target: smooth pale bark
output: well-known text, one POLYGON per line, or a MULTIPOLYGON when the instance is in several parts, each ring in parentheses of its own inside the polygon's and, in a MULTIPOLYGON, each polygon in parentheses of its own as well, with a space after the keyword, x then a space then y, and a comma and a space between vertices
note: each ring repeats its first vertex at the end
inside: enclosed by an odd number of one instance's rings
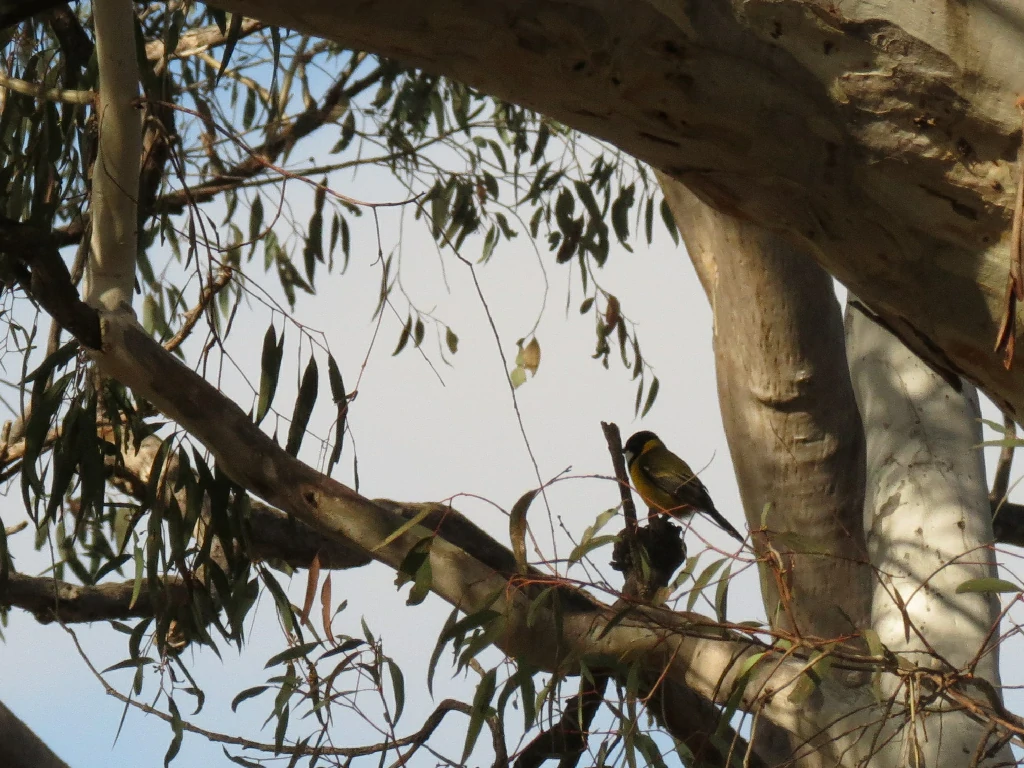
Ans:
POLYGON ((1006 371, 993 348, 1003 312, 1021 116, 1013 102, 1024 89, 1024 7, 1013 0, 882 2, 878 0, 728 0, 684 3, 673 0, 569 0, 560 3, 513 0, 353 0, 325 3, 320 0, 218 0, 222 7, 455 77, 492 94, 531 107, 584 132, 605 139, 680 180, 719 209, 804 239, 810 254, 884 317, 908 344, 931 363, 966 374, 1012 412, 1024 415, 1024 362, 1006 371))
POLYGON ((84 301, 97 308, 115 309, 122 305, 131 306, 135 277, 140 160, 142 147, 141 112, 134 100, 138 98, 140 78, 134 36, 134 8, 130 0, 104 0, 95 5, 96 52, 100 83, 97 109, 99 121, 98 153, 93 167, 91 212, 92 220, 91 253, 85 272, 84 301))
MULTIPOLYGON (((991 593, 956 594, 956 588, 967 580, 995 576, 992 523, 981 443, 980 413, 975 390, 967 384, 958 393, 889 332, 857 309, 849 308, 847 320, 851 374, 866 430, 868 482, 865 509, 868 549, 876 575, 871 621, 883 645, 916 664, 938 670, 967 669, 999 690, 998 646, 999 599, 991 593)), ((970 762, 989 725, 973 721, 965 712, 934 712, 915 721, 886 747, 888 765, 901 761, 908 755, 919 754, 922 766, 958 768, 970 762)), ((896 698, 895 715, 907 715, 905 696, 918 696, 893 676, 881 681, 883 696, 896 698)), ((1013 762, 1008 746, 980 765, 1013 762)))
POLYGON ((797 245, 778 234, 715 211, 679 183, 661 176, 662 187, 713 310, 715 355, 720 407, 748 523, 755 532, 765 523, 767 534, 753 536, 762 564, 763 600, 772 624, 804 636, 827 638, 847 636, 869 624, 871 583, 863 537, 864 448, 860 418, 849 379, 841 314, 829 276, 797 245), (782 559, 766 558, 769 545, 782 559))

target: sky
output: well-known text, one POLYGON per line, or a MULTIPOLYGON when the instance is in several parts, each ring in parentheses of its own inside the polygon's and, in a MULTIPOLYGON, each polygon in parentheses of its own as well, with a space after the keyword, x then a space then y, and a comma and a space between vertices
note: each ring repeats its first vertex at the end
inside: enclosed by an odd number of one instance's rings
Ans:
MULTIPOLYGON (((575 476, 612 473, 600 421, 617 421, 625 437, 639 427, 656 429, 697 467, 723 513, 741 528, 742 517, 715 400, 709 307, 684 255, 661 229, 653 246, 629 254, 619 248, 601 274, 602 284, 619 296, 625 314, 638 325, 645 354, 663 384, 655 406, 642 422, 634 418, 635 383, 614 357, 609 371, 591 357, 595 338, 592 315, 580 317, 578 276, 544 258, 550 289, 545 297, 539 258, 525 238, 500 245, 491 262, 477 269, 484 294, 501 339, 500 351, 466 266, 448 258, 442 274, 441 257, 420 223, 405 217, 402 281, 415 305, 442 319, 460 338, 450 368, 441 361, 429 331, 424 345, 433 367, 411 348, 392 356, 404 319, 387 312, 349 414, 362 494, 411 501, 448 500, 501 540, 507 541, 507 517, 482 498, 508 510, 521 494, 539 484, 512 406, 506 373, 516 354, 516 343, 541 318, 536 335, 543 349, 540 369, 517 392, 525 430, 544 481, 566 473, 548 492, 560 557, 572 548, 560 527, 578 537, 599 513, 619 503, 614 483, 575 476), (566 284, 574 279, 571 310, 565 311, 566 284)), ((115 742, 123 706, 106 696, 77 655, 71 638, 58 626, 41 626, 23 612, 12 611, 1 651, 0 697, 74 767, 159 765, 171 734, 168 725, 130 710, 115 742)), ((394 575, 376 566, 333 575, 333 595, 350 601, 335 630, 360 637, 360 616, 385 640, 387 652, 406 663, 410 699, 404 727, 417 729, 416 711, 430 711, 425 697, 414 707, 411 691, 424 685, 423 655, 429 652, 450 609, 433 599, 416 608, 405 608, 405 591, 394 588, 394 575)), ((352 261, 347 274, 321 280, 316 298, 302 298, 298 313, 305 324, 322 331, 351 389, 372 341, 380 270, 370 216, 355 223, 352 261)), ((228 705, 238 690, 264 682, 263 662, 284 644, 269 600, 260 607, 242 658, 225 647, 223 664, 209 651, 194 653, 195 675, 208 693, 206 726, 228 733, 243 731, 272 741, 273 724, 258 732, 267 707, 246 701, 233 716, 228 705)), ((232 359, 256 382, 268 311, 257 304, 231 336, 232 359)), ((105 628, 74 628, 99 669, 127 657, 125 639, 105 628)), ((230 765, 218 747, 187 733, 177 764, 230 765)), ((276 404, 287 415, 308 351, 289 348, 276 404)), ((246 409, 253 392, 228 365, 213 376, 246 409)), ((363 199, 385 200, 389 191, 362 177, 335 186, 363 199)), ((551 526, 539 501, 530 515, 539 541, 549 542, 551 526)), ((7 526, 23 518, 17 489, 0 503, 7 526)), ((332 417, 323 394, 311 427, 326 436, 332 417)), ((48 555, 33 558, 20 547, 18 567, 26 571, 45 569, 48 555)), ((736 597, 732 610, 745 617, 761 612, 757 602, 736 597)), ((731 552, 730 540, 706 523, 700 533, 731 552)), ((400 212, 381 211, 383 232, 402 226, 400 212)), ((301 605, 306 579, 300 574, 291 581, 292 600, 301 605)), ((594 558, 613 585, 619 583, 605 553, 594 558)), ((351 483, 351 453, 343 456, 340 479, 351 483)), ((112 673, 112 682, 130 686, 131 672, 112 673)), ((453 720, 453 738, 461 740, 465 725, 453 720)), ((751 582, 735 594, 755 594, 751 582)))
MULTIPOLYGON (((718 407, 712 351, 711 311, 685 254, 658 225, 653 246, 637 243, 633 254, 617 247, 600 273, 601 285, 619 298, 624 314, 637 324, 645 356, 662 384, 657 402, 645 419, 634 418, 635 383, 612 355, 610 371, 591 358, 595 338, 592 315, 579 316, 579 276, 535 249, 525 236, 501 244, 488 264, 476 268, 485 302, 478 298, 469 268, 437 249, 423 225, 399 209, 382 209, 379 218, 387 250, 401 239, 401 282, 412 304, 451 327, 459 338, 458 351, 446 365, 438 351, 445 343, 428 327, 423 356, 411 348, 392 356, 405 318, 405 306, 386 312, 378 334, 372 316, 381 275, 372 216, 353 221, 352 261, 345 275, 320 276, 316 297, 301 296, 296 314, 306 326, 322 332, 350 388, 359 387, 350 411, 351 436, 336 477, 351 484, 354 447, 362 495, 410 501, 448 501, 502 541, 508 541, 507 511, 526 490, 558 477, 547 493, 550 516, 538 500, 530 510, 531 525, 546 557, 567 557, 572 544, 602 511, 619 504, 616 484, 592 476, 612 473, 600 421, 616 421, 625 437, 638 428, 652 429, 699 471, 719 510, 742 531, 743 516, 718 407), (535 332, 542 351, 540 369, 515 393, 523 424, 521 429, 506 379, 520 339, 540 318, 535 332)), ((160 766, 172 733, 167 724, 107 697, 81 659, 69 634, 57 625, 42 626, 24 612, 12 610, 0 649, 0 698, 74 768, 160 766)), ((415 731, 432 706, 425 690, 426 661, 450 608, 434 598, 410 609, 391 572, 377 565, 332 574, 334 600, 349 600, 334 624, 335 633, 362 636, 362 618, 405 671, 409 701, 398 733, 415 731)), ((256 698, 230 712, 234 694, 269 677, 263 663, 285 645, 271 601, 265 597, 248 623, 248 644, 241 655, 224 645, 220 659, 207 649, 186 651, 189 667, 208 697, 202 713, 193 717, 189 699, 178 699, 183 717, 213 730, 272 742, 273 723, 263 726, 270 701, 256 698)), ((282 316, 256 301, 241 310, 229 343, 230 359, 208 373, 245 409, 252 405, 264 332, 271 321, 284 328, 282 316)), ((102 669, 127 657, 127 639, 103 626, 73 628, 96 667, 102 669)), ((334 176, 330 185, 359 199, 378 201, 401 199, 405 192, 378 175, 334 176)), ((764 618, 755 574, 748 568, 730 586, 729 617, 737 621, 764 618)), ((299 333, 289 324, 285 370, 275 404, 287 416, 310 348, 295 345, 299 333)), ((219 746, 187 733, 175 765, 231 765, 219 746)), ((378 741, 368 723, 353 711, 339 713, 334 729, 339 745, 378 741)), ((27 530, 12 538, 19 571, 40 572, 50 564, 48 552, 32 553, 27 530)), ((471 698, 473 675, 438 673, 434 701, 449 695, 471 698)), ((458 757, 466 721, 455 715, 435 739, 458 757)), ((311 431, 326 437, 333 417, 324 380, 311 431)), ((16 485, 0 502, 0 514, 8 527, 25 517, 16 485)), ((730 539, 709 523, 696 522, 700 534, 730 553, 730 539)), ((293 183, 285 202, 297 211, 309 205, 309 193, 293 183)), ((303 572, 286 581, 292 601, 300 605, 307 581, 303 572)), ((610 549, 593 557, 601 576, 618 586, 618 575, 607 567, 610 549)), ((301 455, 313 464, 323 460, 310 438, 301 455)), ((108 675, 122 691, 130 687, 131 671, 108 675)), ((489 752, 481 745, 471 763, 488 764, 489 752)), ((158 690, 153 679, 141 699, 152 703, 158 690)), ((272 274, 259 282, 281 299, 272 274)), ((700 540, 690 534, 691 555, 700 550, 700 540)), ((422 754, 420 765, 436 762, 422 754)))

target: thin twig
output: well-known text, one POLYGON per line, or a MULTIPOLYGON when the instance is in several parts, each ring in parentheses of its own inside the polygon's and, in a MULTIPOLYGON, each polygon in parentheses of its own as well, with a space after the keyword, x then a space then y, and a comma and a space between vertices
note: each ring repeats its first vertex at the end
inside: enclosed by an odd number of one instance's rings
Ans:
POLYGON ((183 324, 179 331, 163 346, 167 351, 172 352, 178 348, 190 334, 197 323, 202 314, 218 294, 230 281, 233 275, 233 270, 228 266, 222 265, 218 273, 202 291, 198 304, 185 314, 183 324))
POLYGON ((631 486, 628 475, 623 454, 620 431, 615 423, 601 422, 602 429, 604 433, 611 456, 616 478, 618 482, 624 517, 627 522, 627 528, 635 532, 638 524, 635 505, 632 497, 631 486))

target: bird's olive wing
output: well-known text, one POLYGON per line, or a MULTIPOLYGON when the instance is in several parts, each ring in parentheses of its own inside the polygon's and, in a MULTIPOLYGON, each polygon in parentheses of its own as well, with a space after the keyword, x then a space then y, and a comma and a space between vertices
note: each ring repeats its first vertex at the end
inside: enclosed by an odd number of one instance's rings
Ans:
POLYGON ((704 487, 702 483, 682 460, 672 454, 655 450, 640 457, 641 467, 654 484, 670 495, 675 495, 684 487, 695 492, 704 487))

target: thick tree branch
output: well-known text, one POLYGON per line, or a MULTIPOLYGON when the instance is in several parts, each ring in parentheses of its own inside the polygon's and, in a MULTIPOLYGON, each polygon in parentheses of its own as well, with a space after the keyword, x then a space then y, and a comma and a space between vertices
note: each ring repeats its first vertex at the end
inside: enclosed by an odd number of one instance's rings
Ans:
POLYGON ((136 261, 140 165, 142 146, 141 118, 135 103, 139 88, 140 76, 135 48, 133 4, 128 0, 106 0, 93 8, 96 37, 96 55, 99 74, 99 94, 97 108, 99 135, 98 150, 92 177, 91 217, 92 221, 90 257, 87 262, 83 295, 87 304, 112 310, 132 303, 136 261))
MULTIPOLYGON (((505 574, 459 546, 453 533, 434 537, 430 549, 433 592, 469 615, 486 607, 502 616, 495 644, 508 654, 542 669, 555 670, 582 654, 612 657, 627 665, 635 661, 645 665, 657 685, 673 684, 691 689, 705 701, 724 703, 746 658, 765 649, 747 637, 724 634, 696 615, 680 617, 664 611, 623 619, 566 584, 558 591, 565 596, 557 617, 551 609, 530 612, 531 597, 553 583, 531 573, 525 579, 516 572, 514 559, 506 549, 494 556, 509 563, 505 574)), ((250 420, 249 416, 214 387, 178 361, 151 338, 124 312, 99 312, 103 345, 88 350, 105 372, 129 386, 209 448, 222 471, 243 487, 331 539, 350 542, 397 571, 411 548, 435 531, 422 524, 395 535, 404 522, 391 503, 374 503, 292 457, 250 420)), ((817 718, 782 697, 759 697, 770 679, 774 690, 786 687, 801 670, 800 662, 785 660, 746 679, 742 706, 758 709, 780 726, 809 736, 817 718)), ((66 330, 92 338, 96 313, 74 298, 69 307, 43 307, 60 311, 74 324, 66 330)), ((63 264, 56 253, 45 259, 34 253, 28 285, 35 283, 36 271, 56 270, 63 264)), ((827 696, 839 715, 847 711, 849 692, 840 697, 827 696)), ((448 507, 435 505, 440 527, 452 515, 448 507)), ((473 538, 472 528, 461 522, 456 531, 473 538)), ((38 276, 45 285, 57 280, 53 274, 38 276)))
MULTIPOLYGON (((995 577, 991 507, 981 444, 980 413, 975 389, 968 385, 953 389, 886 329, 858 311, 847 310, 847 332, 851 374, 867 438, 866 460, 869 482, 865 503, 869 555, 878 575, 872 602, 873 627, 884 646, 910 662, 950 670, 966 669, 998 698, 1000 602, 996 594, 958 591, 965 581, 995 577)), ((977 720, 972 713, 944 711, 941 730, 925 739, 919 724, 911 719, 886 748, 892 759, 909 747, 928 765, 957 765, 949 756, 973 753, 990 723, 977 720)), ((887 677, 879 682, 884 697, 901 695, 901 681, 887 677)), ((992 764, 1014 760, 1008 747, 1004 746, 992 764)))
POLYGON ((862 426, 848 375, 842 319, 829 277, 801 249, 779 235, 715 211, 680 184, 661 175, 662 187, 712 306, 717 378, 723 418, 748 523, 756 532, 765 520, 766 533, 752 537, 764 569, 765 608, 774 625, 809 636, 840 638, 868 625, 872 577, 867 565, 862 516, 864 485, 862 426))
POLYGON ((8 708, 0 701, 0 764, 8 768, 68 768, 67 764, 53 753, 37 735, 8 708))
MULTIPOLYGON (((0 604, 20 608, 33 614, 38 622, 45 624, 55 621, 69 624, 156 616, 156 609, 149 590, 144 584, 136 600, 132 602, 135 581, 113 582, 90 586, 84 586, 58 580, 50 576, 35 577, 11 572, 8 582, 0 585, 0 604)), ((164 596, 170 605, 186 605, 189 599, 186 585, 179 579, 165 579, 162 585, 164 596)))
POLYGON ((993 347, 1003 312, 1020 122, 1014 100, 1024 89, 1024 14, 1011 3, 950 4, 939 0, 886 4, 883 18, 873 0, 777 2, 773 0, 689 4, 626 0, 578 0, 562 3, 523 3, 518 0, 386 0, 327 7, 316 0, 221 0, 222 7, 454 77, 502 98, 531 107, 574 128, 606 140, 681 181, 720 210, 800 238, 808 252, 896 328, 925 359, 968 376, 1019 417, 1024 411, 1024 364, 1005 370, 993 347))

